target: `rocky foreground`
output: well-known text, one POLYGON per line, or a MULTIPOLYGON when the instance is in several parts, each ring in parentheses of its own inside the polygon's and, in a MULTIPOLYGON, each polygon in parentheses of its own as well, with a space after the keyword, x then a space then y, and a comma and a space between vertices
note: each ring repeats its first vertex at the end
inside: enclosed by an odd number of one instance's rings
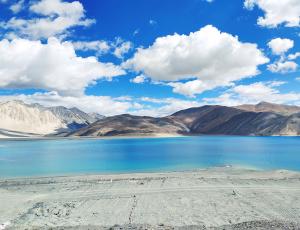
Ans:
POLYGON ((229 168, 217 168, 190 172, 153 173, 139 174, 105 175, 20 179, 0 180, 0 229, 300 229, 300 173, 285 171, 264 172, 249 170, 229 168))

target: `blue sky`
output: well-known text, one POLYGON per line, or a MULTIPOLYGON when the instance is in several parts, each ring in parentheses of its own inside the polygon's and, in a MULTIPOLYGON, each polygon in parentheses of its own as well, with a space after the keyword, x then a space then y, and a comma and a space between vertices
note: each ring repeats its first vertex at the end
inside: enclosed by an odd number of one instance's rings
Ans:
POLYGON ((179 0, 123 0, 72 1, 54 0, 0 0, 0 100, 20 99, 30 103, 39 103, 47 106, 62 105, 69 107, 75 106, 89 112, 97 112, 107 115, 130 113, 141 115, 163 116, 184 108, 206 104, 221 104, 231 106, 246 103, 257 103, 261 101, 300 105, 300 75, 299 71, 300 49, 300 2, 296 0, 277 1, 257 0, 212 1, 200 0, 183 1, 179 0))

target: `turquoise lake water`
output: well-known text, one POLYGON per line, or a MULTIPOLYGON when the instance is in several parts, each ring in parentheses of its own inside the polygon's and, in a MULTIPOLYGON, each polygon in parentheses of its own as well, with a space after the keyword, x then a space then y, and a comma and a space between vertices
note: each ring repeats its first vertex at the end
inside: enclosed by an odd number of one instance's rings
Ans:
POLYGON ((300 137, 253 137, 211 136, 201 136, 197 137, 163 138, 135 138, 113 139, 54 140, 12 141, 0 140, 0 177, 16 177, 62 175, 94 173, 147 172, 158 171, 188 170, 217 166, 223 166, 228 165, 266 170, 275 169, 287 169, 300 171, 300 137))

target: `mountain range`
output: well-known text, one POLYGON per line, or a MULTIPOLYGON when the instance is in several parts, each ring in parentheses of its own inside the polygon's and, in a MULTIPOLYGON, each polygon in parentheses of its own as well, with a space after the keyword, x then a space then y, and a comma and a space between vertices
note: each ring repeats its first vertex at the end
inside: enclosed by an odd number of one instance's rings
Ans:
POLYGON ((206 105, 201 107, 191 108, 179 111, 171 115, 164 117, 135 116, 127 114, 105 117, 99 114, 92 114, 86 113, 76 108, 68 108, 60 106, 52 107, 47 107, 37 104, 26 104, 21 101, 8 101, 0 104, 0 137, 58 136, 77 137, 89 136, 93 137, 104 136, 138 136, 179 135, 224 135, 279 136, 295 136, 300 135, 300 107, 295 106, 274 104, 266 102, 262 102, 255 105, 242 105, 234 107, 221 106, 217 105, 206 105))
POLYGON ((286 105, 282 105, 271 103, 265 102, 261 102, 255 105, 246 104, 244 105, 236 106, 236 108, 248 111, 257 112, 274 112, 283 115, 291 115, 300 112, 300 107, 296 106, 286 105))
POLYGON ((27 104, 22 101, 9 101, 7 102, 0 103, 0 136, 5 137, 25 137, 34 136, 57 135, 64 135, 70 132, 86 126, 93 123, 101 117, 101 115, 95 114, 88 114, 76 108, 67 108, 62 106, 50 107, 45 107, 39 104, 27 104))

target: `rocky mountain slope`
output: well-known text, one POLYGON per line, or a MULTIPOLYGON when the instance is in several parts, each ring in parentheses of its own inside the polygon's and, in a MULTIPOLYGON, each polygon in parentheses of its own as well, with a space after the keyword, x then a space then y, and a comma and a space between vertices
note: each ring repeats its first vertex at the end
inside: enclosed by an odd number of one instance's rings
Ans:
POLYGON ((216 127, 224 123, 229 120, 233 117, 243 112, 243 111, 234 108, 222 106, 216 106, 205 106, 197 108, 192 108, 180 111, 175 113, 169 117, 174 119, 186 125, 189 129, 191 134, 203 134, 208 133, 216 127))
POLYGON ((134 116, 127 114, 122 114, 124 115, 119 115, 102 119, 90 125, 79 130, 69 134, 68 136, 118 136, 122 135, 141 136, 145 135, 178 134, 185 134, 189 131, 185 125, 170 118, 157 118, 142 116, 134 116))
POLYGON ((66 128, 66 125, 57 117, 50 111, 41 109, 35 105, 28 105, 20 101, 11 101, 0 104, 0 128, 5 130, 21 132, 28 133, 40 134, 41 135, 50 133, 61 128, 66 128))
POLYGON ((95 118, 75 108, 69 109, 61 106, 57 107, 44 107, 38 104, 34 104, 30 105, 25 103, 21 101, 9 101, 0 103, 0 135, 3 137, 12 137, 41 135, 56 134, 63 132, 69 132, 76 129, 86 126, 97 120, 95 118))
MULTIPOLYGON (((300 113, 296 113, 291 115, 284 115, 278 112, 261 112, 247 111, 243 109, 223 106, 214 105, 212 106, 204 106, 196 108, 191 108, 177 112, 167 117, 161 118, 145 117, 126 115, 122 115, 105 118, 81 129, 68 134, 70 136, 109 136, 132 135, 155 135, 159 134, 176 135, 176 134, 189 135, 250 135, 266 136, 283 135, 287 136, 292 135, 300 135, 300 113)), ((281 108, 279 105, 271 107, 275 108, 281 108)), ((262 107, 260 105, 256 107, 262 107)))
POLYGON ((95 120, 99 120, 104 118, 106 117, 102 115, 97 113, 88 113, 89 116, 95 120))
POLYGON ((267 136, 282 135, 287 136, 300 134, 300 113, 296 113, 291 115, 283 115, 278 112, 250 112, 236 108, 221 106, 204 106, 204 107, 188 109, 174 113, 171 117, 179 122, 185 123, 190 130, 190 134, 228 135, 246 135, 267 136))
POLYGON ((82 111, 76 108, 73 108, 69 109, 65 107, 61 106, 55 106, 57 107, 52 107, 46 108, 48 107, 41 108, 47 111, 50 111, 65 124, 66 124, 67 131, 74 130, 81 128, 96 121, 97 120, 82 111))
POLYGON ((300 113, 295 113, 297 114, 294 114, 285 119, 285 120, 282 125, 282 127, 278 135, 282 135, 286 136, 289 135, 296 136, 300 135, 300 113))
POLYGON ((167 117, 158 118, 143 116, 135 116, 126 114, 109 117, 104 117, 98 114, 88 114, 76 108, 69 109, 61 106, 53 107, 45 107, 38 104, 29 105, 19 101, 9 101, 11 102, 0 103, 0 137, 20 137, 52 135, 59 136, 143 136, 172 135, 257 135, 266 136, 283 135, 287 136, 292 135, 300 135, 300 116, 299 107, 273 104, 263 102, 256 105, 244 105, 236 107, 230 107, 214 105, 209 105, 196 108, 191 108, 179 111, 167 117))

